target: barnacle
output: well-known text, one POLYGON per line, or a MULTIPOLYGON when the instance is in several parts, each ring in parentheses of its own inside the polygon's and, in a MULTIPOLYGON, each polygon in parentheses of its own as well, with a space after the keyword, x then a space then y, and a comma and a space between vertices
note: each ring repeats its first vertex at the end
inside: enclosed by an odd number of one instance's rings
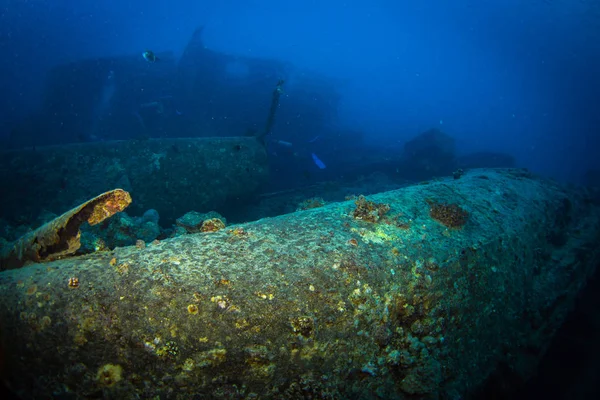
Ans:
POLYGON ((76 277, 70 277, 68 281, 68 287, 74 289, 79 287, 80 283, 79 284, 79 279, 76 277))
POLYGON ((313 335, 314 329, 314 321, 312 317, 306 316, 300 316, 293 318, 290 322, 291 326, 294 332, 295 333, 307 338, 313 335))

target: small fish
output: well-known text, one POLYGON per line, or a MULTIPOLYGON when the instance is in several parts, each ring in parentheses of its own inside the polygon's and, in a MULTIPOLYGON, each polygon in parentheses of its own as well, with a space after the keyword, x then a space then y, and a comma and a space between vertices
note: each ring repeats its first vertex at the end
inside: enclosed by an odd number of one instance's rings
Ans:
POLYGON ((294 145, 290 142, 285 141, 281 140, 276 141, 276 143, 284 147, 286 147, 290 148, 294 145))
POLYGON ((142 55, 145 60, 150 63, 153 63, 159 60, 158 56, 157 58, 153 51, 149 50, 147 50, 143 52, 142 55))
POLYGON ((315 153, 311 153, 312 158, 315 164, 316 164, 319 169, 325 169, 326 167, 326 165, 319 159, 315 153))

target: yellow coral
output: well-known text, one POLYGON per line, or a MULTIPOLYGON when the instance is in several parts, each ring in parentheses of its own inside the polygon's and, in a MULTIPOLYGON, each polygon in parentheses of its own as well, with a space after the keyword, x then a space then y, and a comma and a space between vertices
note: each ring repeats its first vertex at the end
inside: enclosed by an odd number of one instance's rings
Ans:
POLYGON ((122 380, 122 368, 120 365, 106 364, 99 369, 97 373, 97 380, 101 385, 110 387, 114 385, 118 382, 122 380))

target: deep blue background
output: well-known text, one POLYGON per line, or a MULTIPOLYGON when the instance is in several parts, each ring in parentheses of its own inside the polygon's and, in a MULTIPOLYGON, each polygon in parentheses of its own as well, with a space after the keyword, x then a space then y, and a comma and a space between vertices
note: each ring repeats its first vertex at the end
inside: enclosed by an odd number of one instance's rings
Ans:
POLYGON ((205 25, 204 41, 209 48, 228 53, 277 59, 335 77, 341 81, 340 123, 363 130, 372 142, 400 143, 434 126, 457 138, 461 152, 486 149, 513 153, 519 164, 558 178, 578 181, 586 168, 599 168, 600 92, 600 1, 553 0, 463 0, 377 1, 173 0, 169 1, 115 0, 0 0, 0 135, 5 135, 13 122, 38 106, 46 72, 52 65, 93 57, 136 54, 149 47, 158 52, 168 50, 180 54, 196 26, 205 25))

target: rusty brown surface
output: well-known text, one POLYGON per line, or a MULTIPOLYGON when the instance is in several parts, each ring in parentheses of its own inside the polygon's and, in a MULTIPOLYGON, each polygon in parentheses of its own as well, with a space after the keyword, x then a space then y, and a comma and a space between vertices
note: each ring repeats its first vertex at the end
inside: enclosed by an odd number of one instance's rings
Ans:
POLYGON ((115 214, 124 210, 132 202, 130 194, 120 188, 104 193, 72 209, 35 230, 25 235, 16 241, 11 246, 7 246, 5 253, 0 255, 0 270, 19 268, 29 262, 46 262, 60 259, 75 253, 80 248, 80 226, 85 222, 94 225, 101 222, 115 214))

